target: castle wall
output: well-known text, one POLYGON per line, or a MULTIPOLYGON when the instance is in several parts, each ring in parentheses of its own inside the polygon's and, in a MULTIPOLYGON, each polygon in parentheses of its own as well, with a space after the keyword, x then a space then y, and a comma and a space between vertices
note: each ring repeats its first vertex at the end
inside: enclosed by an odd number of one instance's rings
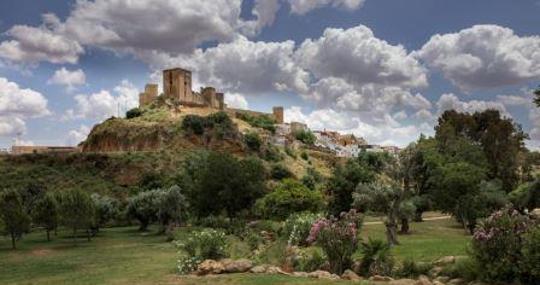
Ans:
POLYGON ((163 73, 163 83, 164 93, 167 98, 175 99, 182 103, 183 102, 193 102, 192 81, 192 75, 190 71, 179 68, 164 70, 163 73))
POLYGON ((273 107, 273 114, 275 119, 278 124, 283 124, 284 122, 284 111, 283 107, 273 107))

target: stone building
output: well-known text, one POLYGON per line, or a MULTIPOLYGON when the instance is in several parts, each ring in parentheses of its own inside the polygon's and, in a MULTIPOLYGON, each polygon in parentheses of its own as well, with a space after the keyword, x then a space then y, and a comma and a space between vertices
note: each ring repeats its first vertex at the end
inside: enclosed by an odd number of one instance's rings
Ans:
POLYGON ((284 108, 280 106, 276 107, 273 107, 273 114, 277 124, 283 124, 284 122, 284 108))
POLYGON ((156 84, 147 84, 145 87, 145 91, 139 94, 139 105, 142 106, 146 106, 150 104, 157 98, 158 94, 158 85, 156 84))

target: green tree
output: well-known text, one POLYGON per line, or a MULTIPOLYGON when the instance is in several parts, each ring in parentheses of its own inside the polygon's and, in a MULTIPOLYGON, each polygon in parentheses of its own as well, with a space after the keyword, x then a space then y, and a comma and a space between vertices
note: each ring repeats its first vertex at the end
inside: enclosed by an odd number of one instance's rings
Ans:
POLYGON ((47 241, 50 241, 50 232, 56 229, 58 225, 59 215, 59 206, 55 196, 53 193, 47 193, 37 201, 33 210, 32 213, 33 222, 38 225, 42 226, 46 231, 47 241))
POLYGON ((152 190, 141 192, 134 196, 129 198, 127 208, 127 217, 135 219, 139 221, 139 231, 146 231, 149 225, 153 222, 157 221, 158 217, 160 198, 160 190, 152 190))
POLYGON ((375 173, 367 166, 354 159, 350 159, 343 165, 339 165, 335 168, 332 176, 329 180, 327 187, 327 191, 330 197, 329 208, 330 213, 337 216, 342 212, 347 212, 351 207, 353 201, 352 194, 359 183, 369 183, 375 180, 375 173))
POLYGON ((170 233, 173 232, 174 228, 182 224, 185 220, 188 214, 188 205, 186 197, 183 195, 182 190, 179 186, 175 185, 167 189, 161 190, 161 196, 159 202, 159 206, 158 217, 162 227, 161 231, 165 231, 170 233))
POLYGON ((246 144, 246 145, 250 150, 258 152, 260 150, 262 143, 261 139, 258 133, 254 132, 248 132, 250 133, 246 133, 244 137, 244 141, 246 144))
POLYGON ((294 133, 294 137, 298 140, 307 145, 314 145, 316 138, 314 134, 308 129, 304 130, 300 130, 294 133))
POLYGON ((284 179, 274 190, 262 198, 258 200, 255 206, 259 214, 266 218, 269 218, 283 220, 293 213, 304 212, 319 212, 324 206, 324 199, 321 193, 317 191, 312 191, 298 181, 291 179, 284 179))
POLYGON ((30 217, 25 210, 23 203, 23 199, 18 191, 10 189, 0 192, 0 216, 3 221, 4 225, 4 229, 11 237, 12 245, 12 249, 16 249, 16 240, 29 230, 31 220, 30 217))
POLYGON ((126 113, 126 118, 128 119, 137 118, 135 117, 140 117, 143 113, 143 111, 139 108, 135 108, 128 110, 126 113))
POLYGON ((79 189, 74 189, 63 192, 61 195, 60 203, 61 223, 68 228, 72 229, 74 243, 76 240, 76 234, 78 229, 82 229, 86 230, 88 241, 90 241, 91 235, 91 229, 95 221, 95 206, 89 194, 79 189))
POLYGON ((95 207, 95 212, 96 216, 95 223, 96 230, 104 226, 109 222, 117 218, 119 214, 120 210, 120 205, 119 201, 113 198, 106 196, 102 196, 94 192, 91 197, 95 207))

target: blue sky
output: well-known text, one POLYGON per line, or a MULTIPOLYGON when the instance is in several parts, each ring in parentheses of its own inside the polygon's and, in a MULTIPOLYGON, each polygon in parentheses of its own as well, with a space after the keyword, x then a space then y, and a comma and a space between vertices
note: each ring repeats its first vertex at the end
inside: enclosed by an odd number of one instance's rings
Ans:
POLYGON ((196 86, 212 85, 225 92, 228 104, 268 112, 274 104, 286 107, 286 120, 305 121, 314 129, 332 129, 364 137, 371 143, 403 146, 417 138, 420 133, 431 134, 438 114, 448 109, 472 112, 489 108, 498 109, 521 125, 531 136, 528 147, 540 147, 540 113, 531 103, 531 90, 540 83, 540 2, 535 0, 484 0, 464 1, 420 0, 230 0, 196 1, 183 0, 139 1, 114 0, 76 1, 6 1, 0 4, 0 147, 9 147, 16 138, 19 144, 54 145, 76 144, 84 138, 94 124, 137 105, 138 91, 148 82, 160 82, 159 69, 181 65, 194 70, 196 86))

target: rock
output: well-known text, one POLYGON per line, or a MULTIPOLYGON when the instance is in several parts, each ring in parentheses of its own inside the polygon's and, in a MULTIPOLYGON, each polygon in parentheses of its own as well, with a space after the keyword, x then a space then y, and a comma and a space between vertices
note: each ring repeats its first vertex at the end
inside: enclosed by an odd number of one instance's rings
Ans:
POLYGON ((435 282, 434 280, 432 284, 435 285, 444 285, 446 284, 439 281, 435 280, 435 282))
POLYGON ((414 284, 417 285, 433 285, 433 284, 428 277, 424 275, 420 275, 416 283, 414 284))
POLYGON ((196 274, 200 276, 202 275, 213 274, 219 274, 223 272, 224 272, 224 268, 223 264, 217 261, 208 259, 209 260, 204 260, 198 267, 196 271, 196 274))
POLYGON ((240 259, 238 260, 227 260, 222 261, 224 267, 224 271, 227 273, 243 273, 249 271, 253 266, 253 262, 247 259, 240 259))
POLYGON ((489 285, 489 284, 479 281, 473 281, 469 283, 467 284, 469 285, 489 285))
POLYGON ((437 266, 443 266, 455 263, 456 259, 456 257, 454 256, 447 256, 443 257, 434 262, 433 264, 437 266))
POLYGON ((358 274, 362 273, 361 272, 361 262, 359 261, 355 261, 352 265, 351 267, 352 271, 358 274))
POLYGON ((276 266, 269 266, 266 270, 266 272, 264 273, 271 274, 279 274, 290 275, 290 274, 284 271, 280 268, 276 266))
POLYGON ((255 266, 250 269, 250 272, 253 273, 257 274, 266 273, 267 269, 268 269, 269 265, 258 265, 260 266, 255 266))
POLYGON ((349 269, 347 269, 341 276, 342 279, 355 281, 362 280, 362 278, 356 274, 356 273, 349 269))
POLYGON ((329 272, 321 270, 319 270, 312 272, 308 273, 308 277, 313 278, 321 279, 336 280, 341 278, 338 275, 334 274, 332 274, 329 272))
POLYGON ((399 279, 391 281, 387 284, 392 285, 414 285, 416 284, 416 280, 410 279, 399 279))
POLYGON ((301 277, 306 278, 308 277, 308 273, 306 272, 294 272, 293 271, 292 276, 297 277, 301 277))
POLYGON ((441 273, 443 269, 441 266, 437 266, 433 268, 429 271, 429 276, 434 277, 438 277, 441 273))
POLYGON ((369 278, 370 281, 379 281, 386 282, 393 281, 394 279, 390 277, 386 276, 375 275, 369 278))
POLYGON ((466 283, 465 280, 464 280, 460 278, 454 278, 456 279, 452 279, 446 284, 449 285, 464 285, 466 283))
POLYGON ((441 283, 447 283, 450 279, 449 277, 445 276, 440 276, 436 278, 435 281, 437 281, 441 283))

